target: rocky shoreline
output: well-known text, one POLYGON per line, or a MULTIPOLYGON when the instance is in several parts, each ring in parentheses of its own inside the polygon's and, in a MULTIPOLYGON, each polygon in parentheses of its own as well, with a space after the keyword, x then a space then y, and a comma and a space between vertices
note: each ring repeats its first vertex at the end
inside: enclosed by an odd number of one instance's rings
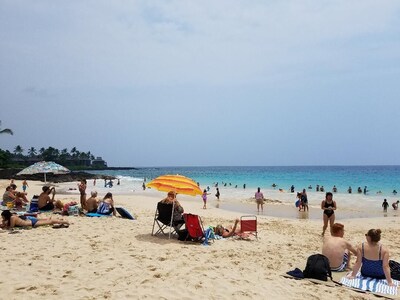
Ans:
MULTIPOLYGON (((81 171, 73 171, 67 174, 61 174, 55 175, 51 173, 46 174, 47 181, 56 183, 61 182, 68 182, 79 181, 83 179, 117 179, 113 176, 94 174, 90 173, 81 171)), ((27 180, 44 181, 44 177, 43 173, 28 175, 15 175, 22 170, 20 169, 0 169, 0 179, 8 179, 23 180, 27 180)))

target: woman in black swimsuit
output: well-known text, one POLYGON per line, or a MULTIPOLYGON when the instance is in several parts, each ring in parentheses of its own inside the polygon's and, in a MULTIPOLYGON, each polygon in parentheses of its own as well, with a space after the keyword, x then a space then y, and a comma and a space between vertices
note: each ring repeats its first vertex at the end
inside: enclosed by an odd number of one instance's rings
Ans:
POLYGON ((336 202, 332 200, 333 196, 332 192, 327 192, 326 194, 326 198, 321 203, 321 208, 323 211, 323 223, 324 221, 322 236, 324 236, 326 229, 328 225, 328 219, 330 224, 330 229, 334 223, 335 219, 335 215, 334 212, 336 209, 336 202))

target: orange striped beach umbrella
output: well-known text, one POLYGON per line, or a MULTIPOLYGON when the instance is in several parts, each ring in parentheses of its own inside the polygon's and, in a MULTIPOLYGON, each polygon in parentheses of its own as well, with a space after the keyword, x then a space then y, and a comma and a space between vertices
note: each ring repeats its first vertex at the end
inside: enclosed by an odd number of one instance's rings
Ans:
POLYGON ((202 195, 202 192, 198 186, 196 182, 189 178, 181 175, 162 175, 149 182, 146 186, 150 188, 158 189, 156 190, 166 192, 173 191, 179 194, 192 195, 190 196, 202 195))

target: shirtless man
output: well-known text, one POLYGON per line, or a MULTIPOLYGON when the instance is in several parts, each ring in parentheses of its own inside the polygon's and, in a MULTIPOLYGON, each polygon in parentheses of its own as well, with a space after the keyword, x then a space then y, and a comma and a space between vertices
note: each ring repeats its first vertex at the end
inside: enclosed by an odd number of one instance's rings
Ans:
POLYGON ((98 204, 99 200, 97 198, 97 193, 96 191, 92 191, 91 193, 91 197, 86 200, 85 206, 88 213, 96 213, 97 211, 98 204))
POLYGON ((52 210, 55 208, 63 209, 63 203, 62 205, 61 201, 57 200, 54 199, 55 195, 55 189, 54 187, 50 188, 49 186, 44 186, 42 189, 43 192, 39 195, 38 204, 39 211, 40 210, 52 210), (50 193, 52 193, 52 197, 50 199, 50 193))
POLYGON ((322 249, 322 254, 326 256, 329 260, 331 268, 331 271, 335 271, 340 272, 351 269, 350 265, 351 253, 357 255, 356 249, 348 242, 343 238, 344 234, 344 225, 337 223, 333 223, 331 230, 331 236, 326 236, 324 239, 322 249))

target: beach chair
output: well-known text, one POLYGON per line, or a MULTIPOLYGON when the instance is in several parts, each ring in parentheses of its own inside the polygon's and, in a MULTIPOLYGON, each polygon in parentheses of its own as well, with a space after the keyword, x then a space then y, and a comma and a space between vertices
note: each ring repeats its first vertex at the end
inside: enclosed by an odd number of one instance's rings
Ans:
POLYGON ((164 235, 168 235, 170 239, 172 234, 176 234, 180 227, 184 224, 184 220, 175 221, 173 220, 174 204, 170 204, 158 202, 155 214, 153 225, 152 234, 153 236, 161 234, 164 235), (157 223, 158 229, 155 229, 157 223), (169 232, 166 231, 169 227, 169 232))
POLYGON ((203 225, 202 222, 201 218, 197 215, 192 214, 188 213, 184 213, 183 216, 185 223, 185 227, 187 231, 188 237, 190 240, 195 241, 202 241, 203 238, 205 238, 203 225))
POLYGON ((258 239, 257 234, 257 217, 254 215, 245 215, 240 218, 240 233, 242 233, 246 235, 248 234, 253 235, 258 239))

